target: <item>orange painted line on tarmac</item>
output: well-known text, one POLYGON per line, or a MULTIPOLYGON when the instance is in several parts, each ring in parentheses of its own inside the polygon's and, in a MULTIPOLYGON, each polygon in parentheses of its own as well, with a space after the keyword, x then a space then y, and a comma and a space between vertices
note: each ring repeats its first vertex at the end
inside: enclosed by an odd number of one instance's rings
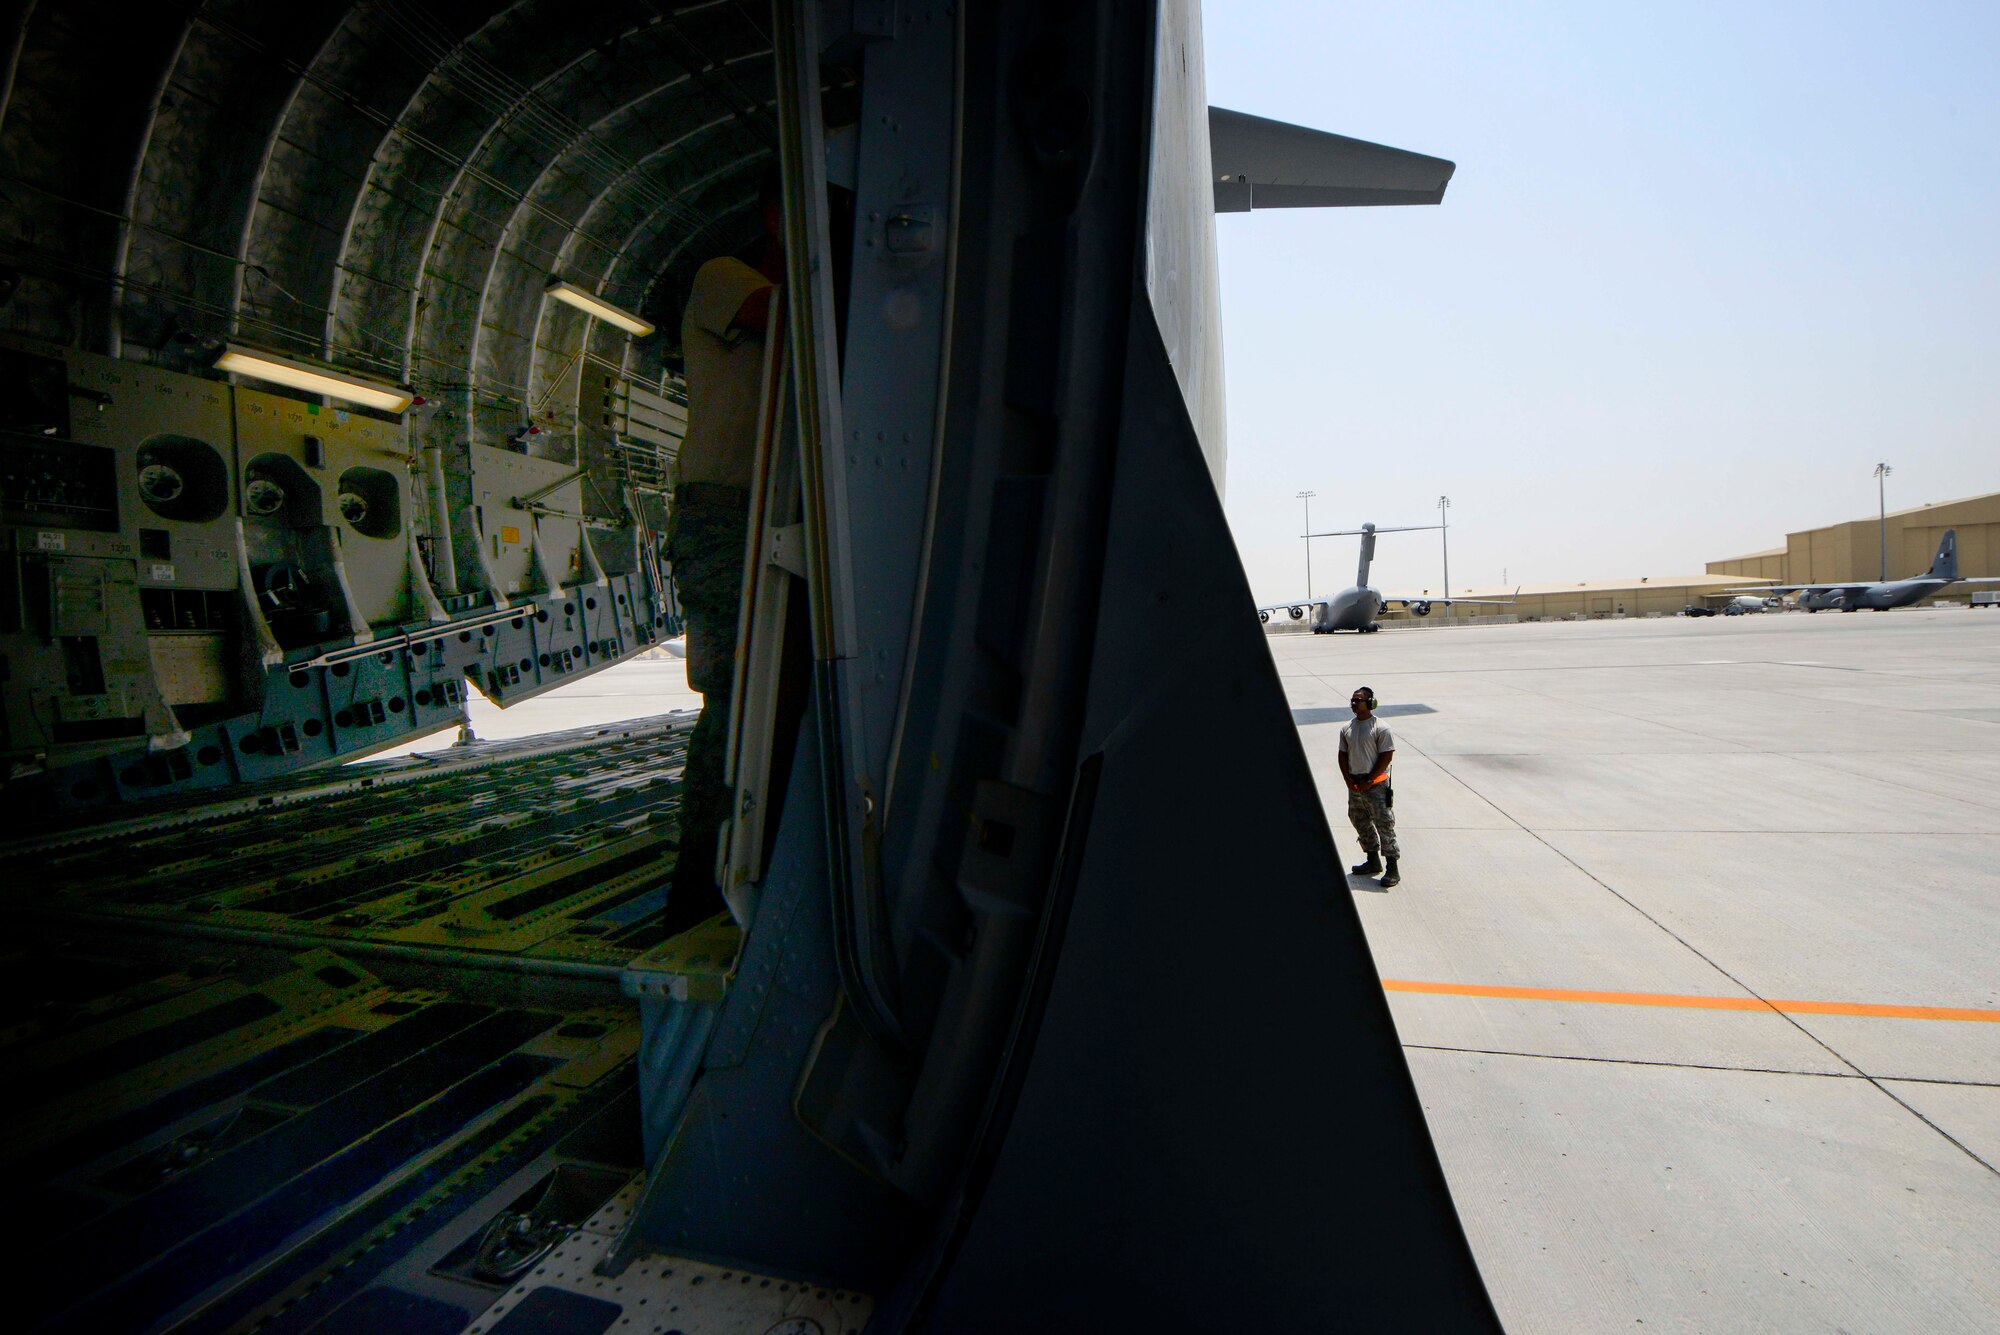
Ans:
POLYGON ((2000 1023, 2000 1009, 1935 1007, 1741 997, 1599 991, 1385 979, 1381 982, 1386 991, 1426 994, 1737 1011, 1773 1011, 1789 1014, 1816 1014, 1946 1021, 2000 1023))

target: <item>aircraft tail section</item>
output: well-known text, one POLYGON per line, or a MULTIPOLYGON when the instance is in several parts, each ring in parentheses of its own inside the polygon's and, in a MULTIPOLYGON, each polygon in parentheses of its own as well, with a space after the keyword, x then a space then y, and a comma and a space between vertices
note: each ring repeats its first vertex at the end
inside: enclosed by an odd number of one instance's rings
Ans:
POLYGON ((1372 525, 1365 525, 1361 531, 1361 538, 1356 586, 1362 588, 1368 587, 1369 574, 1376 541, 1376 533, 1372 525))
POLYGON ((1956 580, 1960 577, 1956 551, 1955 529, 1947 529, 1942 538, 1938 549, 1928 573, 1930 577, 1948 580, 1956 580))

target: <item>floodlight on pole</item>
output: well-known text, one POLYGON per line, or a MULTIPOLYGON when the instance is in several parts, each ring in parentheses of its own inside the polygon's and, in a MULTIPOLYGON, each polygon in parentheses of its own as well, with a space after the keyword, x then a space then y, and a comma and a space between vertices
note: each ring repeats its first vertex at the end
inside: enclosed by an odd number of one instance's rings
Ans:
POLYGON ((1306 589, 1308 600, 1312 599, 1310 554, 1311 548, 1310 499, 1317 495, 1313 490, 1302 490, 1294 497, 1305 502, 1305 525, 1304 534, 1306 546, 1306 589))
MULTIPOLYGON (((1451 504, 1448 496, 1441 495, 1438 500, 1437 507, 1440 511, 1440 523, 1441 541, 1443 545, 1443 565, 1444 595, 1448 600, 1452 594, 1449 578, 1448 531, 1448 519, 1447 512, 1451 504)), ((1450 614, 1448 601, 1445 608, 1445 616, 1448 621, 1450 614)))
POLYGON ((1879 578, 1886 583, 1888 577, 1888 570, 1886 556, 1886 510, 1885 479, 1894 470, 1885 462, 1878 462, 1873 473, 1878 481, 1878 490, 1880 562, 1881 567, 1879 578))

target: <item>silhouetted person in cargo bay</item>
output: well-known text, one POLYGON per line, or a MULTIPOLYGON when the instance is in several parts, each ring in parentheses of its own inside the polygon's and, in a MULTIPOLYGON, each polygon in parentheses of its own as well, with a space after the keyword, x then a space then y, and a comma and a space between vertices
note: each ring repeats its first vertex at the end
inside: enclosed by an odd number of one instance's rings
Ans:
POLYGON ((729 256, 708 261, 695 273, 682 322, 682 341, 689 406, 687 432, 679 450, 666 546, 686 623, 689 685, 703 695, 703 707, 691 738, 683 778, 679 852, 666 911, 669 932, 683 931, 723 909, 715 874, 720 826, 730 816, 731 794, 724 777, 752 476, 760 405, 764 339, 774 293, 784 274, 780 180, 775 169, 765 175, 759 201, 765 235, 756 265, 729 256))
POLYGON ((1349 793, 1348 812, 1366 859, 1350 870, 1357 875, 1381 874, 1380 884, 1387 889, 1400 883, 1399 856, 1389 772, 1394 753, 1394 740, 1389 728, 1374 717, 1375 696, 1371 687, 1358 687, 1349 701, 1356 720, 1340 729, 1339 765, 1349 793))

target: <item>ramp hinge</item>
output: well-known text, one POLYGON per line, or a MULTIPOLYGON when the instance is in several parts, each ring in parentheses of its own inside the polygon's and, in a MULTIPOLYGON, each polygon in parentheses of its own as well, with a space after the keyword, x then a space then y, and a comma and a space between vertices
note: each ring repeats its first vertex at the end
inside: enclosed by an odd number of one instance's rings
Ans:
POLYGON ((804 548, 804 528, 802 522, 769 530, 767 550, 769 563, 802 579, 807 577, 804 548))

